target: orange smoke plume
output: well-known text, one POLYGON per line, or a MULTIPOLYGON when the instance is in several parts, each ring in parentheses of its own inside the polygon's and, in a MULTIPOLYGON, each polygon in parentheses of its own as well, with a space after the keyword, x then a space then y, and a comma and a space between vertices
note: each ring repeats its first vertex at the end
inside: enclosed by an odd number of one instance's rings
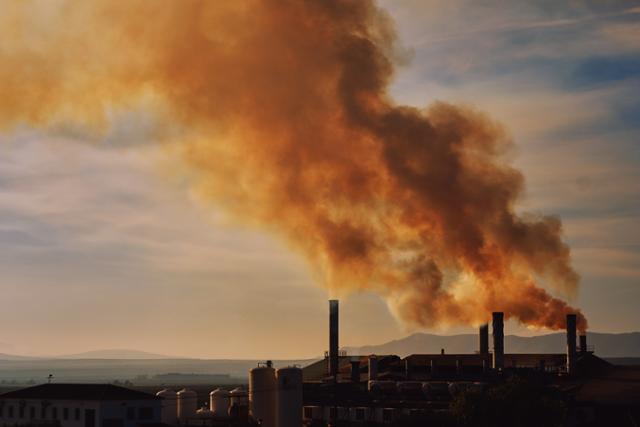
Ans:
POLYGON ((561 238, 561 222, 555 217, 522 217, 513 208, 523 188, 523 176, 503 159, 512 144, 503 127, 474 109, 439 102, 425 110, 396 105, 387 94, 395 52, 395 34, 389 18, 369 0, 248 0, 241 2, 136 0, 124 1, 10 1, 0 7, 0 125, 6 129, 24 122, 36 127, 78 122, 101 129, 109 125, 109 112, 142 105, 160 115, 181 139, 178 150, 191 170, 194 186, 210 200, 227 210, 235 218, 257 224, 283 237, 304 254, 331 292, 370 289, 384 296, 402 321, 419 326, 481 323, 497 310, 527 325, 562 329, 566 313, 577 312, 579 328, 586 329, 585 317, 549 292, 573 295, 580 280, 570 264, 570 250, 561 238))

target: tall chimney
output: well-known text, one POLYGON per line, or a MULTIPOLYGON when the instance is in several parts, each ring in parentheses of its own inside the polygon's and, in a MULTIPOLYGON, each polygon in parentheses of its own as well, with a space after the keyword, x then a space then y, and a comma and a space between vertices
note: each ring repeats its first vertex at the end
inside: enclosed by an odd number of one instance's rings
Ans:
POLYGON ((493 312, 492 317, 493 345, 493 369, 498 370, 504 367, 504 312, 493 312))
POLYGON ((586 334, 582 334, 579 336, 580 352, 580 353, 584 354, 587 353, 588 349, 587 348, 587 336, 586 334))
POLYGON ((329 300, 330 315, 329 336, 329 375, 337 379, 338 368, 339 364, 339 304, 339 300, 329 300))
POLYGON ((360 363, 359 359, 357 360, 352 360, 350 361, 351 367, 351 381, 355 383, 359 382, 360 380, 360 363))
POLYGON ((376 356, 374 355, 370 355, 368 359, 368 372, 369 376, 368 377, 369 381, 377 380, 378 372, 378 360, 376 356))
POLYGON ((489 328, 488 324, 482 324, 479 328, 479 354, 484 355, 489 354, 489 328))
POLYGON ((573 374, 575 371, 576 347, 576 330, 577 318, 576 314, 566 314, 566 324, 567 346, 567 364, 566 366, 568 374, 573 374))

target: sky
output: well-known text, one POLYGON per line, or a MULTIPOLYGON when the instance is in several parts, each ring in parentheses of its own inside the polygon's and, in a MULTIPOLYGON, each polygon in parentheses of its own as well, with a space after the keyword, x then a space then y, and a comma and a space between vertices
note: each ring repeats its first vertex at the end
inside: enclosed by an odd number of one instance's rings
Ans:
MULTIPOLYGON (((320 356, 328 344, 327 292, 316 284, 304 258, 276 236, 229 220, 211 205, 203 205, 182 178, 179 162, 154 142, 154 119, 141 112, 113 113, 110 130, 98 139, 79 129, 34 129, 24 126, 0 137, 0 290, 0 353, 54 355, 109 348, 128 348, 170 355, 210 358, 297 358, 320 356)), ((640 2, 524 1, 506 2, 387 0, 380 2, 395 22, 401 48, 390 93, 397 102, 422 108, 439 99, 476 106, 504 124, 516 142, 511 161, 526 177, 526 191, 518 211, 558 215, 563 219, 565 237, 572 250, 573 264, 582 278, 579 294, 572 302, 586 313, 592 331, 613 332, 640 330, 640 157, 640 2)), ((361 292, 341 300, 341 345, 352 346, 382 343, 416 331, 400 324, 377 295, 361 292)), ((530 334, 547 333, 508 323, 507 333, 530 334)), ((427 332, 445 334, 472 332, 471 328, 432 329, 427 332)))

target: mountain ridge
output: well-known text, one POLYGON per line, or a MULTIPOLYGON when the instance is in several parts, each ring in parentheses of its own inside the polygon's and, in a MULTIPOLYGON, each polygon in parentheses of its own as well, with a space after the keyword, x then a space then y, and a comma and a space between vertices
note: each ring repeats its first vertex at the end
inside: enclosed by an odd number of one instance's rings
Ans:
MULTIPOLYGON (((445 336, 418 332, 405 337, 377 345, 355 346, 342 348, 349 354, 395 354, 402 357, 411 354, 433 354, 440 353, 443 348, 446 353, 474 353, 478 348, 478 334, 462 334, 445 336)), ((603 357, 640 357, 640 332, 609 333, 588 332, 587 337, 588 346, 593 348, 596 354, 603 357)), ((564 332, 557 332, 548 334, 528 337, 509 335, 505 335, 505 353, 563 353, 566 348, 566 336, 564 332)))

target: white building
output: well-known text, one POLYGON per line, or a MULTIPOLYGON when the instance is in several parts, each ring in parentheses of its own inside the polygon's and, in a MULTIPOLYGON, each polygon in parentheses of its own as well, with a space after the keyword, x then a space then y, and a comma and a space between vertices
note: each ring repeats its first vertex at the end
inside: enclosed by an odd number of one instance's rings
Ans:
POLYGON ((161 422, 161 398, 154 395, 108 384, 44 384, 10 392, 0 395, 0 426, 5 427, 25 425, 54 425, 64 427, 134 427, 161 422))

